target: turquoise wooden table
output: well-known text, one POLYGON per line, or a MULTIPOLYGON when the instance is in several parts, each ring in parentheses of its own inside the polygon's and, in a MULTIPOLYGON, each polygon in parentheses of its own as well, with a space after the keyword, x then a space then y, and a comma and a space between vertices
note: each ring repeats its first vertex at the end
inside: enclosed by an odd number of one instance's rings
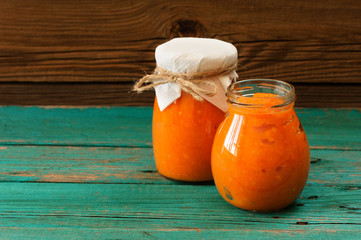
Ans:
POLYGON ((302 194, 292 206, 279 212, 269 213, 256 213, 240 210, 228 204, 221 198, 213 184, 195 185, 171 181, 157 174, 153 159, 151 136, 151 123, 152 109, 147 107, 73 108, 17 107, 0 107, 0 239, 253 239, 284 238, 307 239, 361 239, 361 111, 357 109, 296 109, 308 135, 311 148, 311 169, 307 184, 302 194))

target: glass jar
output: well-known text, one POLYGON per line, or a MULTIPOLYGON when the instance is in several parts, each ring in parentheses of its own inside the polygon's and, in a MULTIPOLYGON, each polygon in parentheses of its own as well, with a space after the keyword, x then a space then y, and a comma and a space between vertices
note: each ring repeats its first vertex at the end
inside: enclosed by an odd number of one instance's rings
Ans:
POLYGON ((156 67, 153 73, 145 76, 134 85, 134 90, 140 92, 154 88, 156 95, 153 113, 153 146, 155 162, 158 171, 161 175, 175 180, 188 181, 209 181, 213 179, 211 169, 211 152, 214 136, 220 123, 223 119, 228 108, 225 95, 227 87, 237 76, 236 71, 238 55, 236 47, 229 43, 217 39, 203 38, 187 38, 174 38, 158 46, 155 51, 156 67))
POLYGON ((212 171, 216 187, 222 197, 231 204, 242 209, 254 211, 275 211, 287 207, 300 195, 306 183, 310 165, 310 153, 306 134, 293 108, 295 99, 295 91, 293 85, 277 80, 255 79, 233 82, 227 90, 229 109, 227 118, 220 124, 214 140, 212 151, 212 171))
POLYGON ((162 175, 172 179, 184 181, 208 181, 212 180, 211 163, 211 152, 214 136, 220 123, 224 119, 225 113, 215 106, 207 101, 202 102, 195 99, 188 93, 182 92, 181 97, 171 104, 164 110, 160 111, 157 100, 155 99, 153 114, 153 144, 155 161, 158 172, 162 175))

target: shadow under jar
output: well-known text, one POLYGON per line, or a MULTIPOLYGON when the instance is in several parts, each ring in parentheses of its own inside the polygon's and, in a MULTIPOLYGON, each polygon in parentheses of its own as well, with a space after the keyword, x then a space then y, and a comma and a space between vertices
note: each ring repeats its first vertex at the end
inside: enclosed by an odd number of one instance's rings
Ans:
POLYGON ((304 130, 293 108, 295 99, 295 91, 293 86, 285 82, 265 79, 250 79, 236 82, 230 85, 227 92, 229 108, 228 115, 220 125, 214 139, 212 151, 212 172, 217 189, 223 198, 231 204, 242 209, 254 211, 276 211, 284 208, 291 204, 301 193, 307 181, 310 164, 310 155, 308 141, 304 130))

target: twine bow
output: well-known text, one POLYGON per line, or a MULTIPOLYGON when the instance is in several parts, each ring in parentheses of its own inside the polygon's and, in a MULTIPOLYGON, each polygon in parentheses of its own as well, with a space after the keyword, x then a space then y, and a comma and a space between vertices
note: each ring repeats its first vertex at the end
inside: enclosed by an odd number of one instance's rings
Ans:
POLYGON ((222 69, 213 71, 201 72, 196 72, 187 74, 185 73, 175 73, 162 68, 157 66, 152 74, 146 75, 136 82, 133 88, 133 91, 137 91, 139 93, 153 88, 156 86, 167 83, 177 83, 183 91, 188 93, 192 95, 195 99, 199 101, 203 101, 202 97, 198 95, 198 93, 203 94, 209 96, 213 96, 217 93, 217 88, 216 84, 212 81, 207 80, 220 76, 225 75, 235 70, 237 66, 237 61, 235 64, 227 68, 222 69))

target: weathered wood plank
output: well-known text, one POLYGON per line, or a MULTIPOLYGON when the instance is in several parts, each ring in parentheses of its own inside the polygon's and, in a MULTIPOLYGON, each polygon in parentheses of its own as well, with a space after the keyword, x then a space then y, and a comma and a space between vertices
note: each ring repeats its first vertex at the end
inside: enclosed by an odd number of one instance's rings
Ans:
POLYGON ((344 109, 340 110, 330 109, 322 109, 307 108, 303 109, 295 109, 305 129, 311 148, 333 148, 335 149, 341 146, 345 149, 354 149, 361 150, 361 113, 360 109, 344 109))
MULTIPOLYGON (((118 42, 119 46, 105 46, 103 42, 99 43, 101 47, 88 46, 86 50, 84 46, 78 47, 62 47, 48 46, 50 43, 42 43, 46 46, 9 47, 6 43, 0 43, 0 49, 3 53, 0 57, 0 82, 106 82, 115 83, 120 82, 129 83, 139 78, 147 72, 151 72, 155 69, 154 51, 156 46, 168 40, 165 36, 161 38, 140 40, 133 39, 128 42, 118 42)), ((243 33, 234 34, 230 39, 225 32, 224 35, 220 34, 217 38, 231 42, 239 49, 239 66, 237 70, 241 79, 252 78, 268 78, 284 80, 294 83, 351 83, 360 84, 361 67, 361 37, 354 41, 328 40, 319 40, 289 39, 285 40, 271 39, 256 39, 248 40, 243 33)), ((54 40, 61 42, 62 37, 54 40)))
POLYGON ((255 213, 240 210, 231 206, 221 198, 213 184, 193 185, 171 181, 160 176, 155 170, 151 144, 151 108, 49 108, 27 107, 0 107, 0 228, 0 239, 24 239, 29 238, 110 239, 233 239, 237 238, 258 239, 286 238, 309 239, 358 239, 361 234, 361 222, 360 181, 361 159, 359 127, 360 111, 355 109, 332 110, 318 109, 297 109, 312 146, 310 175, 305 189, 293 205, 282 211, 274 213, 255 213))
POLYGON ((33 107, 0 107, 1 144, 32 144, 69 145, 98 146, 96 145, 113 146, 125 146, 148 147, 152 147, 151 132, 151 125, 152 109, 148 107, 144 107, 132 108, 128 107, 112 108, 57 108, 47 107, 43 108, 33 107))
POLYGON ((361 43, 361 21, 359 17, 361 6, 357 0, 307 1, 253 1, 249 0, 240 2, 176 0, 171 2, 162 0, 124 1, 102 1, 88 0, 43 2, 39 0, 5 0, 0 8, 0 51, 2 52, 0 60, 0 81, 18 81, 105 82, 131 81, 133 77, 139 77, 144 69, 150 72, 154 67, 154 47, 172 37, 183 36, 215 37, 234 43, 240 51, 241 76, 254 77, 267 76, 273 78, 288 79, 294 82, 347 82, 360 83, 361 65, 360 55, 361 43))
POLYGON ((177 183, 161 177, 156 171, 152 148, 126 148, 104 147, 62 147, 40 146, 6 146, 0 148, 0 155, 2 156, 0 162, 0 181, 5 182, 45 182, 96 183, 125 183, 164 184, 172 184, 177 183))
MULTIPOLYGON (((236 230, 230 230, 224 231, 208 229, 190 228, 162 229, 158 230, 148 229, 144 230, 141 225, 138 230, 131 229, 111 228, 72 228, 64 227, 58 228, 56 227, 52 228, 10 227, 0 228, 1 233, 4 239, 36 239, 40 237, 48 239, 88 239, 92 240, 105 239, 160 239, 164 240, 169 239, 179 240, 188 239, 222 239, 226 240, 241 239, 273 239, 277 238, 288 239, 298 239, 302 240, 315 239, 326 240, 333 239, 337 240, 342 239, 357 239, 360 235, 359 230, 345 225, 341 228, 337 226, 326 230, 320 230, 317 226, 313 227, 308 226, 307 230, 303 229, 298 229, 286 230, 278 228, 273 228, 269 230, 260 231, 248 230, 247 227, 241 226, 236 230)), ((261 225, 267 228, 268 226, 261 225)))
MULTIPOLYGON (((95 183, 148 184, 180 184, 182 183, 163 178, 156 170, 152 148, 126 148, 104 147, 61 147, 39 146, 6 146, 0 148, 0 181, 5 182, 44 182, 95 183)), ((320 150, 316 149, 311 150, 311 169, 308 184, 319 184, 321 189, 324 185, 348 189, 357 188, 361 187, 360 175, 361 167, 361 151, 320 150)))
POLYGON ((214 186, 174 185, 103 184, 90 184, 0 183, 0 189, 2 193, 0 197, 0 226, 8 236, 27 233, 32 229, 42 237, 46 237, 62 233, 69 234, 71 230, 75 237, 91 235, 90 239, 107 234, 114 234, 119 233, 119 229, 128 230, 127 237, 131 238, 135 236, 145 235, 165 236, 175 233, 181 234, 190 231, 189 235, 200 239, 215 233, 218 237, 224 234, 230 238, 242 235, 254 237, 272 237, 277 236, 307 238, 317 236, 332 238, 359 236, 361 232, 361 221, 359 195, 360 189, 346 191, 338 188, 313 185, 306 188, 297 203, 280 212, 261 214, 239 210, 226 203, 218 194, 214 186), (318 198, 314 197, 314 192, 318 192, 318 198))
MULTIPOLYGON (((20 83, 8 82, 4 83, 0 82, 0 105, 31 105, 44 106, 53 105, 62 106, 66 105, 89 106, 152 106, 154 99, 154 91, 146 91, 140 94, 131 91, 133 83, 64 83, 60 82, 54 83, 20 83)), ((335 107, 361 108, 361 84, 312 84, 294 83, 297 97, 296 107, 322 107, 326 108, 335 107)), ((285 81, 290 80, 285 78, 285 81)), ((265 75, 263 77, 270 77, 265 75)))
MULTIPOLYGON (((154 99, 154 91, 146 91, 141 94, 137 94, 131 91, 133 84, 127 83, 60 83, 62 82, 54 83, 0 83, 0 104, 5 105, 50 106, 66 106, 64 105, 73 106, 71 105, 81 106, 152 106, 154 99)), ((344 105, 350 104, 345 101, 344 105)))
MULTIPOLYGON (((34 145, 72 145, 95 146, 117 146, 152 147, 151 128, 152 108, 146 107, 75 108, 23 107, 8 106, 0 108, 0 144, 5 145, 11 144, 34 145)), ((361 128, 360 124, 361 114, 360 110, 356 109, 344 109, 340 110, 328 109, 306 109, 296 109, 307 134, 311 148, 350 149, 361 150, 361 128)))
POLYGON ((299 107, 360 107, 361 65, 361 20, 359 16, 361 5, 358 0, 303 1, 291 0, 273 1, 261 0, 257 1, 247 0, 240 2, 229 1, 157 0, 143 0, 139 1, 123 0, 100 1, 94 0, 54 1, 50 3, 39 0, 3 0, 0 6, 0 84, 0 104, 35 105, 39 104, 132 105, 149 105, 152 101, 152 94, 129 97, 128 86, 146 72, 152 72, 155 66, 154 57, 154 50, 156 46, 174 37, 183 36, 213 37, 233 43, 239 49, 239 66, 238 71, 240 78, 272 78, 291 82, 295 84, 308 84, 321 83, 325 86, 316 86, 316 91, 308 86, 298 91, 300 97, 299 107), (81 89, 79 83, 90 83, 81 89), (332 82, 345 85, 332 87, 332 82), (98 83, 108 83, 99 88, 98 83))

